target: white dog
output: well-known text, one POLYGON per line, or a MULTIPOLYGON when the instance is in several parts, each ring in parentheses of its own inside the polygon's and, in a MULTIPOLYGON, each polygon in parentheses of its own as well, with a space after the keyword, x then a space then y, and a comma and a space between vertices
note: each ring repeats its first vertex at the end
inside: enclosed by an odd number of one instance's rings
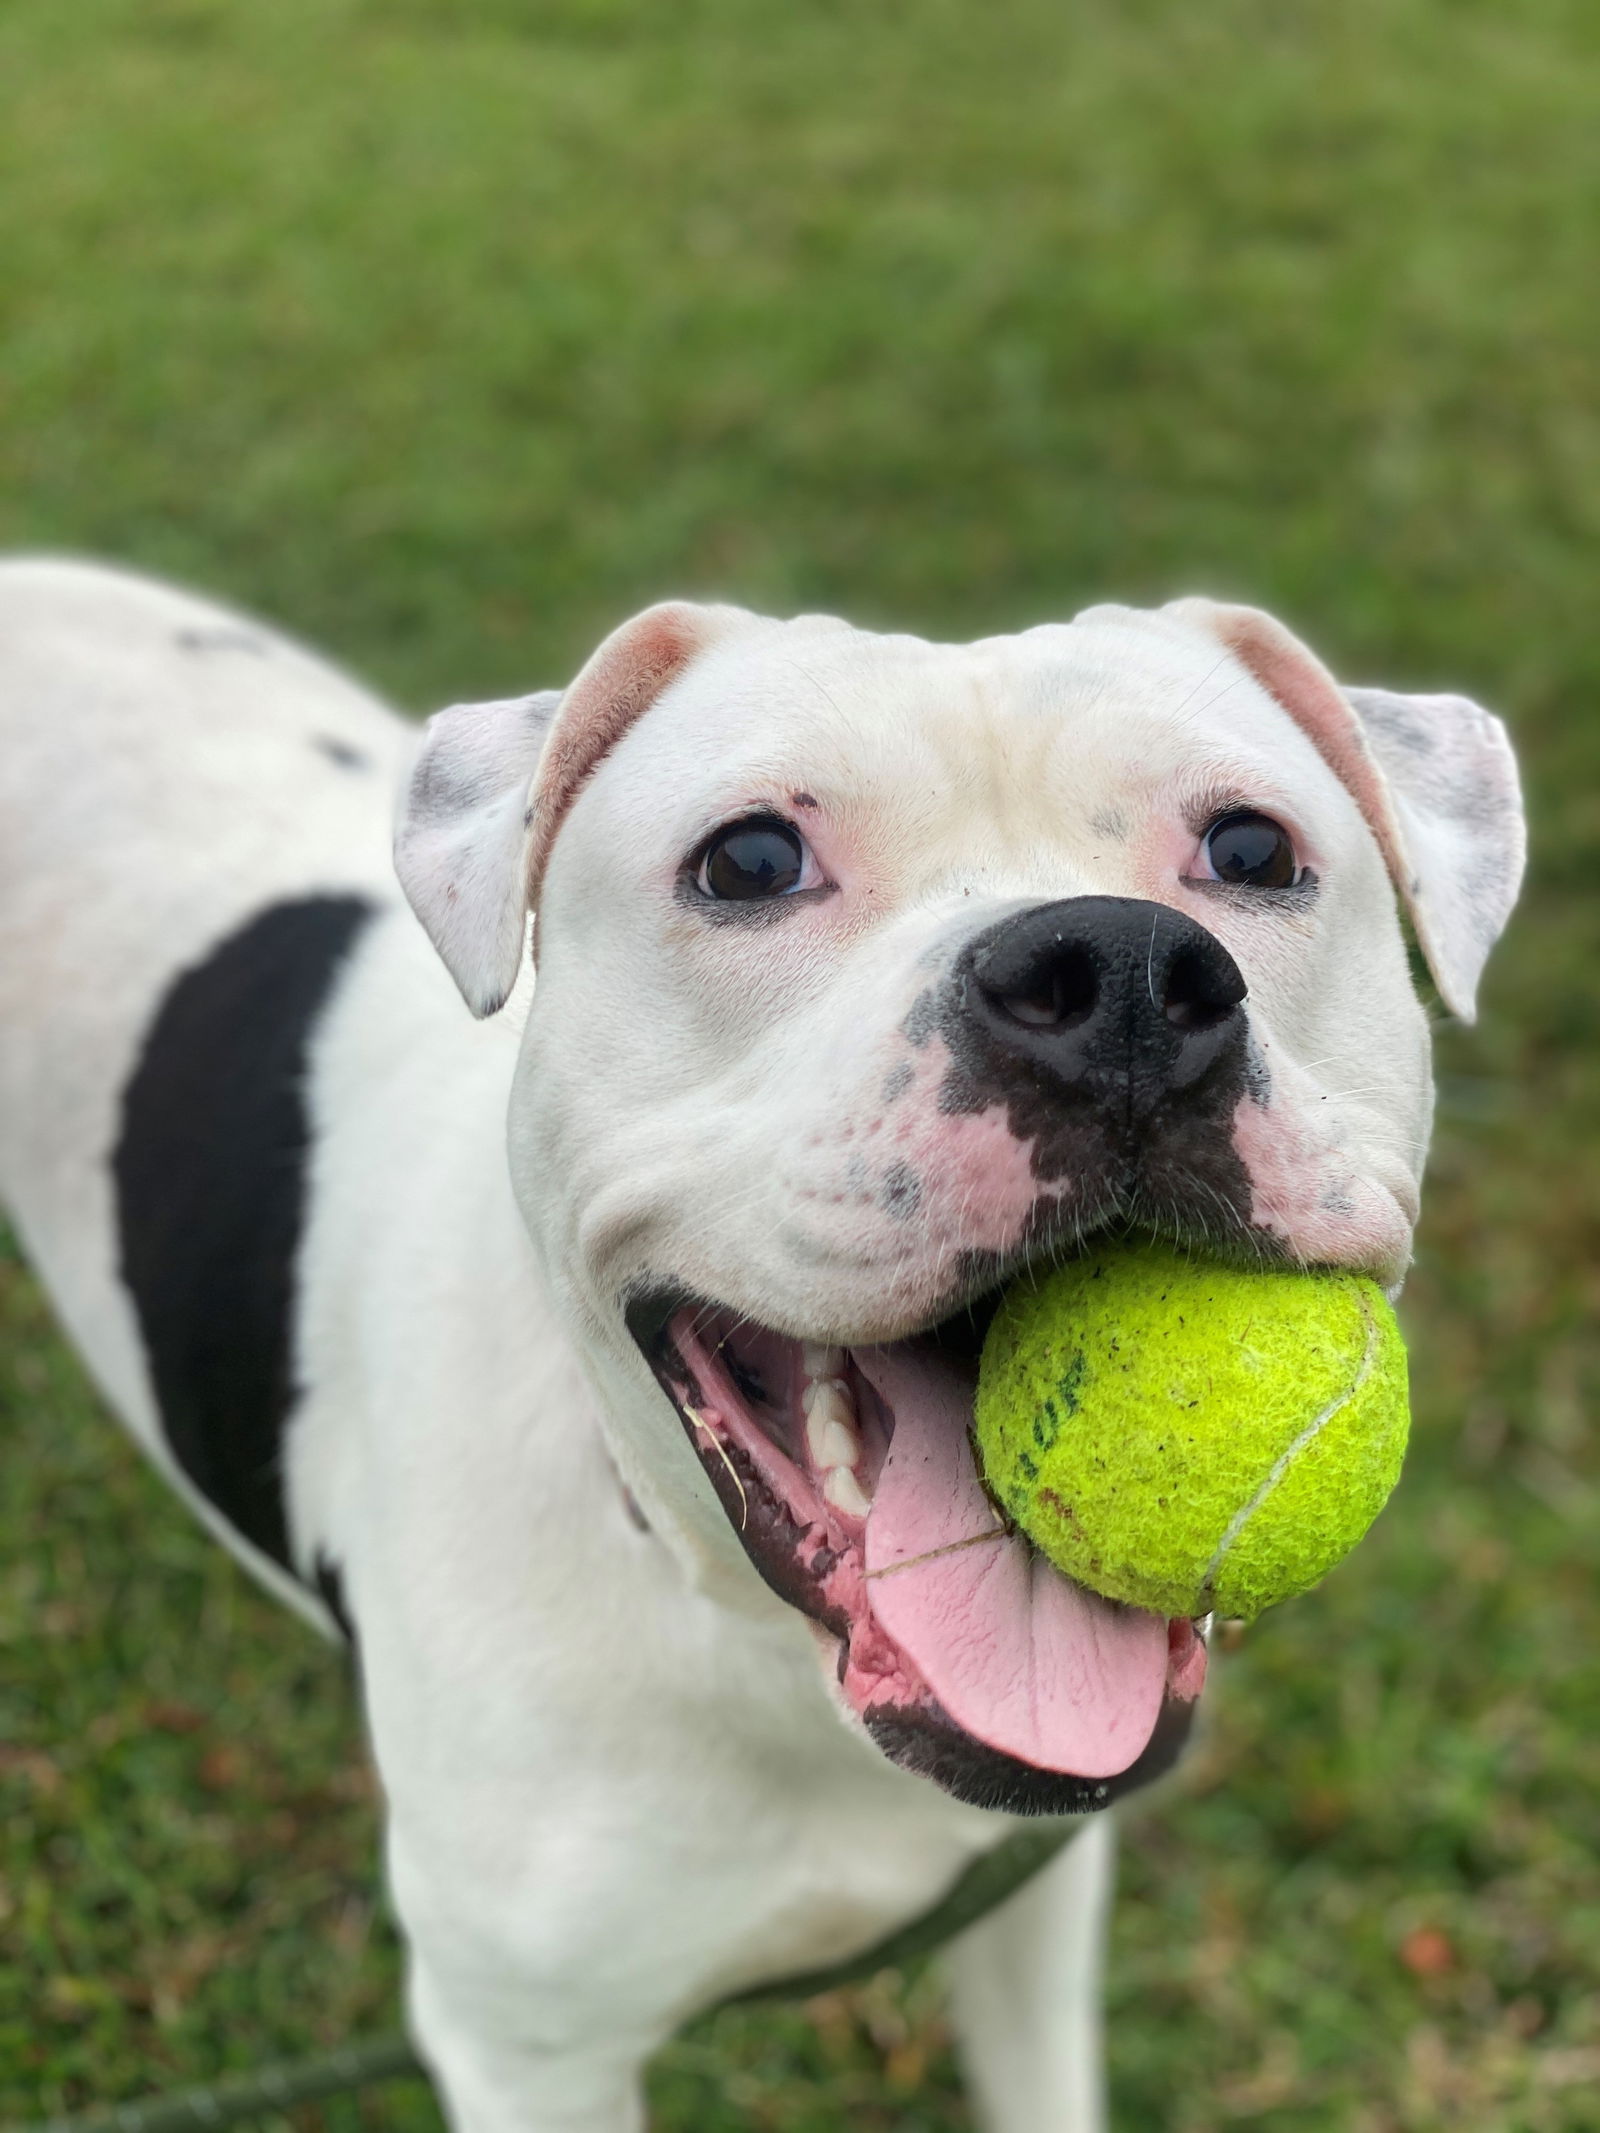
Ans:
MULTIPOLYGON (((619 2133, 639 2125, 638 2066, 678 2023, 725 1995, 855 1956, 925 1912, 1033 1817, 1097 1809, 1174 1759, 1206 1670, 1200 1629, 1110 1605, 1069 1584, 1004 1527, 977 1480, 968 1434, 975 1357, 998 1286, 1105 1225, 1136 1224, 1216 1250, 1405 1273, 1430 1120, 1429 1051, 1394 888, 1448 1007, 1465 1016, 1522 866, 1516 773, 1499 723, 1463 699, 1344 688, 1273 620, 1194 599, 956 647, 689 604, 655 607, 611 636, 565 692, 447 711, 416 733, 352 683, 256 624, 123 574, 24 561, 0 572, 0 1190, 104 1394, 202 1519, 302 1614, 353 1639, 388 1810, 388 1874, 407 1940, 412 2030, 461 2133, 619 2133)), ((998 2133, 1078 2133, 1102 2123, 1095 1990, 1108 1824, 1092 1815, 1054 1863, 950 1947, 955 2019, 986 2123, 998 2133)))

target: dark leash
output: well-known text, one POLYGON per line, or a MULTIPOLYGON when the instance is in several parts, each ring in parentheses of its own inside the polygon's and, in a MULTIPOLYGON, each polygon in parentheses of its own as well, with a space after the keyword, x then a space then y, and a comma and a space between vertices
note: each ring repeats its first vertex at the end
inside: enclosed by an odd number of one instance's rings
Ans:
POLYGON ((17 2133, 197 2133, 197 2129, 223 2127, 378 2082, 421 2075, 423 2071, 407 2039, 398 2033, 295 2062, 262 2067, 249 2074, 72 2116, 43 2121, 17 2133))
MULTIPOLYGON (((103 2109, 8 2129, 6 2133, 201 2133, 379 2082, 423 2076, 424 2070, 406 2037, 397 2033, 293 2062, 259 2068, 251 2074, 103 2109)), ((862 1981, 885 1968, 905 1966, 927 1955, 996 1908, 1046 1865, 1082 1825, 1081 1818, 1044 1820, 1018 1832, 963 1870, 938 1905, 846 1962, 759 1985, 731 1995, 721 2006, 740 2006, 778 1999, 805 1998, 862 1981)))

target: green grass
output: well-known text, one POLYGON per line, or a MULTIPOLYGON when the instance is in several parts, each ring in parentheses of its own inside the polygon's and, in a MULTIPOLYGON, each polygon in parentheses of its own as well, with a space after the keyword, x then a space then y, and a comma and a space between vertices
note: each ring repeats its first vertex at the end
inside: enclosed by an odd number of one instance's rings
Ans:
MULTIPOLYGON (((1600 1473, 1588 1422, 1600 1378, 1599 632, 1593 626, 1600 448, 1594 365, 1600 34, 1579 0, 1366 0, 1291 10, 1254 0, 991 3, 524 0, 9 0, 0 31, 0 543, 95 550, 215 588, 320 640, 414 706, 560 680, 623 613, 672 590, 830 609, 949 636, 1196 588, 1276 607, 1352 678, 1467 687, 1511 716, 1530 776, 1538 866, 1476 1032, 1445 1037, 1443 1114, 1408 1321, 1419 1397, 1416 1451, 1396 1504, 1354 1560, 1219 1662, 1210 1733, 1183 1780, 1130 1824, 1109 1985, 1119 2127, 1190 2133, 1251 2122, 1289 2133, 1579 2133, 1600 2127, 1600 1473)), ((202 1541, 99 1413, 17 1261, 0 1260, 0 2119, 126 2096, 377 2028, 392 2019, 396 1955, 375 1886, 372 1802, 341 1666, 202 1541)), ((665 2133, 965 2127, 932 1986, 883 1984, 796 2012, 723 2016, 665 2054, 653 2091, 665 2133)), ((300 2111, 301 2127, 435 2126, 420 2088, 300 2111)))

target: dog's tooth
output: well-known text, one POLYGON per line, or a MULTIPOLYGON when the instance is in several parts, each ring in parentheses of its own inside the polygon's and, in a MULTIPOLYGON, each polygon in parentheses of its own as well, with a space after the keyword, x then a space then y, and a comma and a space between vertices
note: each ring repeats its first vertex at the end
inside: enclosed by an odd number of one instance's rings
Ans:
POLYGON ((824 1470, 854 1468, 861 1456, 861 1441, 851 1425, 829 1418, 817 1434, 818 1439, 813 1455, 816 1466, 824 1470))
POLYGON ((854 1406, 848 1387, 839 1379, 828 1379, 815 1384, 806 1395, 805 1404, 807 1449, 814 1465, 821 1470, 852 1467, 861 1455, 861 1443, 855 1427, 854 1406))
POLYGON ((864 1519, 871 1507, 870 1499, 866 1496, 852 1471, 848 1467, 838 1466, 826 1473, 823 1485, 823 1494, 828 1501, 847 1516, 864 1519))
POLYGON ((838 1348, 810 1342, 802 1342, 802 1365, 804 1376, 814 1384, 823 1380, 840 1377, 844 1367, 844 1351, 838 1348))

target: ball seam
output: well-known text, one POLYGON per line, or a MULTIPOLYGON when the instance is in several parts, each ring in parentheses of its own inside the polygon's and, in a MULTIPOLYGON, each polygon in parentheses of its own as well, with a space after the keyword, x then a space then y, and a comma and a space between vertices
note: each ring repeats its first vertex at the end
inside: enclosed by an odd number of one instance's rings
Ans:
POLYGON ((1253 1496, 1234 1513, 1201 1577, 1200 1596, 1209 1598, 1229 1552, 1247 1524, 1286 1475, 1298 1455, 1320 1434, 1324 1427, 1358 1396, 1372 1370, 1380 1343, 1380 1329, 1365 1295, 1356 1287, 1354 1294, 1366 1324, 1366 1344, 1357 1373, 1345 1389, 1304 1427, 1294 1440, 1280 1453, 1253 1496))

